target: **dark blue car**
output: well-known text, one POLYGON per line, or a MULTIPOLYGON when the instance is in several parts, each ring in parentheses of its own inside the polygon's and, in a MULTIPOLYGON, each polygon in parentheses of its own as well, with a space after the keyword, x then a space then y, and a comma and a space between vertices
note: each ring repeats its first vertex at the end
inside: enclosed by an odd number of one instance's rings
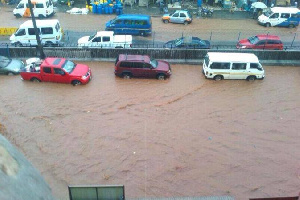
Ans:
POLYGON ((200 38, 196 37, 180 37, 182 38, 177 38, 179 39, 169 41, 166 43, 164 45, 165 48, 177 48, 194 49, 209 49, 210 47, 210 42, 207 40, 201 40, 200 38))

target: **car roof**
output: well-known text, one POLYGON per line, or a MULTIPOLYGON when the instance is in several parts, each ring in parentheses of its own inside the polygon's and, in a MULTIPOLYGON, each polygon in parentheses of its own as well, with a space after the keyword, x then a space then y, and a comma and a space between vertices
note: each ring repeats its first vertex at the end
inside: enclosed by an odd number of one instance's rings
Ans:
POLYGON ((258 34, 260 35, 256 35, 260 40, 265 39, 276 40, 280 40, 279 36, 275 35, 265 34, 258 34))
POLYGON ((208 52, 207 54, 210 60, 210 61, 215 62, 246 62, 259 63, 259 61, 256 55, 252 53, 234 53, 216 52, 208 52))
POLYGON ((271 11, 275 13, 280 13, 285 12, 292 13, 296 13, 300 12, 300 10, 298 8, 290 7, 275 7, 271 8, 271 11))
POLYGON ((119 61, 141 61, 148 62, 149 64, 150 60, 150 56, 146 55, 136 55, 120 54, 119 57, 119 61))
POLYGON ((49 57, 45 58, 45 59, 43 63, 43 66, 51 65, 53 67, 61 68, 61 65, 67 60, 64 58, 52 57, 49 57))
POLYGON ((149 15, 135 14, 124 14, 117 16, 117 19, 132 19, 145 20, 149 20, 150 18, 150 16, 149 15))

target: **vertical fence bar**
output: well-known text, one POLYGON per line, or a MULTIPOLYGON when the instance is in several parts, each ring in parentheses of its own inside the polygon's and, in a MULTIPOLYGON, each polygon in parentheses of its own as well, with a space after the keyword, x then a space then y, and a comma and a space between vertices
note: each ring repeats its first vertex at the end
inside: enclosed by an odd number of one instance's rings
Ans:
POLYGON ((212 30, 210 36, 210 40, 211 42, 212 34, 212 30))
POLYGON ((295 40, 296 34, 295 32, 293 40, 291 44, 291 48, 292 47, 295 40))
POLYGON ((240 39, 241 32, 239 32, 238 39, 237 41, 241 40, 240 39))
POLYGON ((153 33, 153 47, 154 49, 154 45, 155 41, 154 43, 155 39, 155 30, 153 33))

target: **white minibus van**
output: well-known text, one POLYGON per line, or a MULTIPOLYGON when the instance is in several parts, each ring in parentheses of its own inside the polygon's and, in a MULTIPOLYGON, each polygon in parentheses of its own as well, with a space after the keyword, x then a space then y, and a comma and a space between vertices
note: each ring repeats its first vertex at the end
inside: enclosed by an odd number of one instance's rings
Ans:
POLYGON ((300 11, 298 8, 290 7, 274 7, 264 13, 258 17, 258 23, 267 27, 274 26, 281 26, 286 27, 293 28, 299 25, 300 17, 300 11))
POLYGON ((245 79, 251 81, 257 79, 264 79, 265 75, 264 70, 257 57, 257 56, 251 53, 234 53, 212 52, 208 52, 204 59, 203 64, 203 72, 206 78, 211 78, 215 80, 230 79, 245 79))
MULTIPOLYGON (((40 18, 45 18, 54 15, 54 10, 53 1, 51 0, 31 0, 31 2, 33 9, 34 16, 40 18)), ((17 6, 13 11, 13 13, 16 18, 27 17, 31 17, 31 14, 28 2, 28 0, 21 0, 17 6)))
MULTIPOLYGON (((63 33, 63 31, 58 20, 36 20, 36 24, 38 29, 42 45, 47 46, 54 46, 59 45, 62 39, 63 33)), ((10 41, 12 45, 19 46, 26 46, 37 45, 37 42, 34 27, 33 29, 33 24, 31 20, 27 20, 27 21, 20 25, 19 29, 10 37, 10 41)))

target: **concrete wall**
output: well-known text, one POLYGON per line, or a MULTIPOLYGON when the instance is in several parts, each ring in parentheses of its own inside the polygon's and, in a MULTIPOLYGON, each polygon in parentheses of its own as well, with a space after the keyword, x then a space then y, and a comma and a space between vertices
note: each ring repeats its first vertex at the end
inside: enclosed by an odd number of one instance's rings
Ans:
MULTIPOLYGON (((54 48, 44 48, 44 53, 48 56, 60 57, 64 57, 68 58, 72 60, 87 60, 114 61, 119 54, 146 54, 156 59, 163 59, 168 61, 172 63, 183 63, 196 64, 201 63, 208 50, 198 50, 174 49, 108 49, 84 48, 84 49, 68 47, 56 47, 54 48)), ((246 50, 209 50, 215 52, 242 52, 253 53, 257 55, 262 64, 291 65, 300 65, 300 51, 288 51, 246 50)), ((27 58, 37 56, 36 48, 31 48, 27 47, 23 48, 19 48, 9 47, 7 51, 10 57, 19 58, 27 58)))

